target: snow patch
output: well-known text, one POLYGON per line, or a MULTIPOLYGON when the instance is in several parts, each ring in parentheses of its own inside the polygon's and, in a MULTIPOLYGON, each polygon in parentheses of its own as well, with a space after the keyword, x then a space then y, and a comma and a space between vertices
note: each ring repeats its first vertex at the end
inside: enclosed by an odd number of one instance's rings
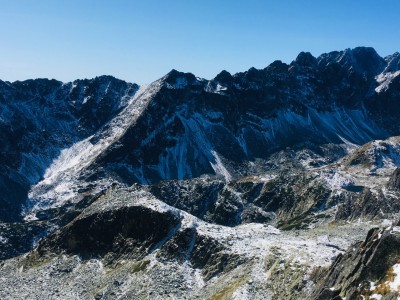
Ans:
POLYGON ((383 73, 379 74, 375 79, 380 85, 374 89, 378 93, 385 92, 389 87, 389 86, 393 79, 400 75, 400 71, 396 71, 398 72, 391 73, 391 72, 383 73))
POLYGON ((278 176, 276 175, 266 174, 261 176, 259 176, 258 179, 260 182, 268 182, 276 178, 278 176))
POLYGON ((400 226, 393 226, 391 229, 390 235, 391 234, 400 233, 400 226))
POLYGON ((322 171, 320 175, 327 184, 328 185, 330 189, 335 191, 340 189, 351 185, 355 183, 353 181, 350 176, 350 175, 338 170, 331 170, 327 171, 322 171))
POLYGON ((4 237, 0 235, 0 244, 7 244, 8 242, 8 238, 4 237))
MULTIPOLYGON (((400 264, 398 263, 394 265, 393 265, 391 269, 391 277, 393 274, 393 278, 389 281, 389 280, 384 281, 384 282, 377 285, 375 282, 370 282, 370 290, 373 294, 370 297, 370 299, 378 299, 378 300, 383 298, 383 296, 384 295, 375 293, 377 289, 383 286, 384 286, 386 290, 387 286, 390 290, 390 292, 392 292, 397 293, 399 297, 400 295, 400 264)), ((400 300, 400 297, 396 298, 400 300)))
POLYGON ((388 282, 389 285, 392 290, 392 291, 399 292, 400 284, 400 264, 396 264, 391 268, 393 268, 393 272, 395 275, 392 282, 388 282))
POLYGON ((211 152, 214 158, 214 161, 210 161, 212 167, 216 174, 221 175, 224 177, 226 182, 230 182, 232 178, 231 174, 228 171, 223 164, 217 152, 213 150, 211 152))
POLYGON ((223 86, 219 84, 217 84, 217 86, 215 90, 216 93, 220 93, 227 90, 227 87, 223 86))
POLYGON ((187 87, 188 86, 188 82, 186 78, 182 77, 177 77, 174 84, 170 84, 168 83, 166 84, 167 88, 174 89, 183 89, 187 87))

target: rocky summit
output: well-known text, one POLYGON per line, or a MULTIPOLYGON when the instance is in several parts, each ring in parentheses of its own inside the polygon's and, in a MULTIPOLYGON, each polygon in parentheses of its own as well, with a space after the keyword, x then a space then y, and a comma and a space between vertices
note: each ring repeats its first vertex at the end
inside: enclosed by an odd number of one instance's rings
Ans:
POLYGON ((264 69, 253 69, 233 75, 224 70, 211 81, 174 70, 151 84, 142 86, 105 76, 65 83, 44 79, 0 83, 0 299, 348 299, 400 299, 400 53, 381 58, 373 48, 360 47, 315 56, 303 51, 290 65, 277 60, 264 69))

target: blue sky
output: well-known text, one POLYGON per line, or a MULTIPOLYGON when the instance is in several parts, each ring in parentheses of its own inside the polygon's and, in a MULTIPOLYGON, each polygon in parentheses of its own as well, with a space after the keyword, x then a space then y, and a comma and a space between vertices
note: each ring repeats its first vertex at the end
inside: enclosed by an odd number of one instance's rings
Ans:
POLYGON ((141 84, 153 81, 164 75, 173 68, 210 79, 224 69, 232 73, 246 70, 251 67, 262 68, 278 59, 288 63, 294 59, 300 51, 308 51, 317 56, 325 52, 360 46, 373 46, 382 57, 400 50, 400 34, 399 23, 400 1, 396 0, 373 1, 369 0, 291 0, 266 1, 246 0, 146 0, 140 1, 114 0, 110 1, 96 0, 0 0, 0 79, 11 81, 32 78, 54 78, 64 81, 70 81, 79 78, 90 78, 105 74, 141 84))

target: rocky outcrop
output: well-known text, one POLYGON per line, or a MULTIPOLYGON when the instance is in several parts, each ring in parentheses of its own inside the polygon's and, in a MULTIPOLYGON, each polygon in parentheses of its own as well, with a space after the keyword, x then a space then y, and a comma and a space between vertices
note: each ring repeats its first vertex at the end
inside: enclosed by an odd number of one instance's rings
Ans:
POLYGON ((236 268, 240 265, 248 261, 248 259, 236 254, 228 253, 225 246, 215 239, 198 233, 195 228, 187 228, 178 232, 167 241, 160 251, 157 257, 162 261, 168 259, 176 260, 180 263, 189 262, 193 268, 202 270, 202 275, 205 280, 209 280, 213 277, 221 273, 230 271, 236 268))
POLYGON ((393 173, 391 176, 387 185, 388 188, 396 191, 400 191, 400 168, 397 168, 393 173))
POLYGON ((345 298, 351 300, 364 298, 365 299, 395 299, 398 295, 398 289, 378 289, 380 284, 389 284, 388 282, 393 281, 393 274, 391 279, 387 277, 390 270, 400 260, 400 233, 398 225, 384 229, 371 229, 368 234, 365 240, 350 247, 345 253, 338 256, 330 268, 320 273, 319 278, 314 279, 318 285, 318 289, 315 291, 313 299, 338 299, 345 298))
POLYGON ((245 262, 246 258, 227 253, 224 245, 214 238, 199 233, 196 228, 184 223, 184 217, 179 211, 168 206, 157 200, 150 194, 143 191, 138 185, 129 189, 114 188, 99 198, 92 204, 82 211, 80 215, 60 230, 43 239, 28 259, 36 260, 49 255, 59 254, 78 255, 86 260, 100 257, 105 263, 110 264, 122 259, 141 260, 149 254, 156 253, 156 258, 160 261, 176 261, 181 264, 187 262, 195 268, 201 269, 203 275, 206 280, 224 271, 228 271, 245 262))
POLYGON ((372 190, 372 189, 365 187, 359 192, 345 192, 338 196, 338 208, 335 216, 336 220, 355 220, 360 218, 362 219, 369 220, 387 218, 391 218, 397 215, 400 209, 399 199, 397 194, 390 193, 386 193, 381 189, 372 190))
POLYGON ((181 220, 178 215, 168 211, 164 212, 139 205, 128 205, 114 206, 113 201, 129 201, 129 199, 121 199, 119 194, 110 190, 107 195, 97 199, 108 208, 103 210, 104 206, 95 202, 94 207, 90 206, 80 215, 70 223, 57 232, 40 242, 37 250, 39 254, 52 253, 59 253, 63 252, 73 254, 78 254, 85 258, 109 256, 110 261, 122 255, 127 254, 138 259, 159 247, 158 244, 172 236, 179 229, 181 220), (108 201, 112 203, 105 203, 108 201))
POLYGON ((165 181, 146 187, 153 195, 170 205, 188 212, 208 222, 229 226, 235 226, 240 224, 254 222, 272 224, 289 227, 292 219, 302 215, 305 219, 308 214, 329 207, 328 199, 330 195, 329 190, 319 181, 317 176, 304 173, 287 175, 282 173, 274 178, 265 179, 256 176, 243 178, 239 180, 226 183, 224 181, 209 177, 204 177, 196 179, 184 180, 165 181))
POLYGON ((40 222, 30 222, 24 223, 16 222, 14 223, 0 223, 0 261, 23 254, 29 252, 32 248, 40 239, 46 235, 48 229, 47 224, 40 222))
POLYGON ((338 209, 336 215, 336 220, 355 220, 359 218, 366 219, 378 219, 383 218, 386 216, 391 216, 397 213, 400 208, 400 203, 397 196, 386 195, 380 190, 376 191, 372 191, 368 188, 364 188, 361 192, 357 193, 351 192, 340 195, 338 201, 338 209))

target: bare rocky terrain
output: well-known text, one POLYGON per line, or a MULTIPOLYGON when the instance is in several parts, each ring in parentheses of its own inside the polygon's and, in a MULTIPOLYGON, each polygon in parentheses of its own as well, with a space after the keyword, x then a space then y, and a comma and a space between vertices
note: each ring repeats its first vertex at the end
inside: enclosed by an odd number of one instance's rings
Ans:
POLYGON ((358 47, 324 54, 317 58, 303 51, 290 65, 277 61, 262 70, 253 69, 232 75, 224 70, 210 81, 174 70, 155 82, 142 87, 107 76, 67 83, 44 79, 10 83, 0 81, 0 299, 377 299, 397 299, 400 295, 399 217, 400 201, 400 53, 382 58, 372 48, 358 47))

